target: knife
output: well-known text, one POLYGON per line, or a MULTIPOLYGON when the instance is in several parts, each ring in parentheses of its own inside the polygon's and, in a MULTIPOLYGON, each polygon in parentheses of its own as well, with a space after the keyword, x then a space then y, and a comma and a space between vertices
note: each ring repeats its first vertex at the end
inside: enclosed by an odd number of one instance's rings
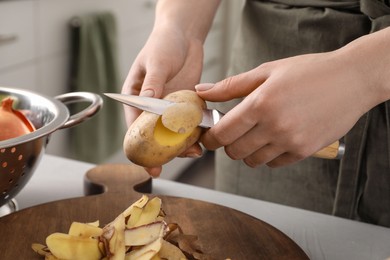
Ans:
MULTIPOLYGON (((160 115, 169 107, 176 103, 171 101, 149 97, 145 97, 134 95, 129 95, 113 93, 105 93, 103 94, 113 99, 130 106, 146 111, 156 114, 160 115)), ((203 109, 203 115, 202 120, 199 126, 205 128, 209 128, 215 125, 220 119, 224 114, 215 109, 203 109)))
MULTIPOLYGON (((146 111, 150 112, 155 114, 162 115, 165 109, 175 104, 175 102, 170 101, 156 98, 139 96, 135 95, 129 95, 114 93, 103 93, 108 97, 127 105, 146 111)), ((312 155, 314 157, 328 159, 341 159, 344 154, 345 148, 344 144, 339 141, 337 141, 324 148, 312 155)), ((198 126, 205 128, 209 128, 215 125, 220 119, 224 114, 219 111, 215 109, 204 109, 202 121, 198 126)))

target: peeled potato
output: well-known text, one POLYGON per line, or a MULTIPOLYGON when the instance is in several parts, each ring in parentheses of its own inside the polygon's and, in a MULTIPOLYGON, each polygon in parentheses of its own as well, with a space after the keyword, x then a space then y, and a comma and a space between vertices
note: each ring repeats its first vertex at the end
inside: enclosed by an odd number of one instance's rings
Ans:
POLYGON ((202 130, 198 125, 202 119, 202 110, 206 108, 206 103, 194 91, 186 90, 181 90, 167 95, 164 99, 178 103, 165 110, 162 116, 144 111, 133 123, 129 128, 124 139, 124 152, 129 160, 138 165, 146 167, 154 167, 163 165, 179 155, 191 146, 199 139, 202 130))

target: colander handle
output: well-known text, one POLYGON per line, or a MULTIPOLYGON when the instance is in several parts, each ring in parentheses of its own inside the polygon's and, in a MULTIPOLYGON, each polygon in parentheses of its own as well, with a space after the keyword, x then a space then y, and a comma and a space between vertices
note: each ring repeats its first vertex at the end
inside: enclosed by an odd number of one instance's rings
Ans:
POLYGON ((59 129, 69 128, 82 122, 88 119, 97 113, 103 105, 103 99, 98 95, 93 93, 87 92, 72 92, 56 96, 55 99, 65 104, 69 104, 83 102, 87 102, 92 103, 83 110, 69 117, 68 121, 63 124, 59 129))

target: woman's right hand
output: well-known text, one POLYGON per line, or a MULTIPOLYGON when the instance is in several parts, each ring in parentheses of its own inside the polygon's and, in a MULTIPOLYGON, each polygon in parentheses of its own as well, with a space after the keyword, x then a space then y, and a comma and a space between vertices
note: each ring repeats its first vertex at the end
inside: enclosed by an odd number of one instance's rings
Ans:
MULTIPOLYGON (((157 98, 161 98, 172 92, 183 89, 189 89, 194 90, 194 86, 200 81, 203 61, 203 43, 211 26, 213 18, 218 7, 220 0, 159 0, 156 7, 156 15, 154 28, 145 45, 136 58, 129 72, 122 89, 122 94, 128 94, 146 96, 157 98)), ((125 114, 127 125, 129 125, 138 117, 141 111, 127 106, 125 108, 125 114)), ((146 169, 152 177, 157 177, 161 173, 162 167, 160 167, 146 169)), ((202 151, 199 145, 191 148, 186 154, 196 155, 200 155, 202 151)))
MULTIPOLYGON (((152 32, 146 44, 137 57, 130 70, 122 89, 122 93, 160 98, 171 92, 181 89, 192 89, 199 81, 202 69, 203 53, 203 47, 201 42, 187 39, 183 34, 173 28, 158 28, 152 32)), ((128 126, 137 118, 142 111, 125 105, 125 112, 126 122, 128 126)), ((146 169, 151 176, 156 177, 161 173, 162 167, 146 169)))
MULTIPOLYGON (((170 93, 180 89, 192 89, 199 81, 202 69, 203 53, 203 49, 202 42, 194 39, 189 39, 179 30, 172 26, 168 28, 159 26, 161 27, 154 29, 145 45, 136 58, 129 72, 122 89, 122 94, 129 94, 161 98, 170 93)), ((126 122, 129 126, 138 116, 140 111, 129 107, 125 107, 126 122)))

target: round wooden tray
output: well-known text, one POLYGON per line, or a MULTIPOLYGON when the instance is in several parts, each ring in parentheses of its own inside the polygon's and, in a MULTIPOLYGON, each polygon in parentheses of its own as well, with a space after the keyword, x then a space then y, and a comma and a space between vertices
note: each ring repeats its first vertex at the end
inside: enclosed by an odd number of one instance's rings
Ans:
MULTIPOLYGON (((0 228, 2 235, 0 239, 0 245, 1 259, 41 259, 31 248, 32 243, 45 243, 45 238, 50 234, 56 232, 67 232, 72 221, 87 222, 100 220, 101 226, 112 221, 120 213, 140 197, 142 193, 151 193, 152 180, 146 172, 140 167, 132 165, 118 164, 99 165, 87 172, 85 176, 85 191, 89 196, 52 202, 25 209, 0 218, 0 228)), ((225 259, 229 258, 234 260, 245 259, 309 259, 303 250, 287 236, 267 223, 246 214, 230 208, 197 200, 153 194, 151 197, 156 195, 162 199, 167 221, 178 223, 183 229, 184 233, 198 236, 198 242, 202 251, 216 259, 225 259)))

